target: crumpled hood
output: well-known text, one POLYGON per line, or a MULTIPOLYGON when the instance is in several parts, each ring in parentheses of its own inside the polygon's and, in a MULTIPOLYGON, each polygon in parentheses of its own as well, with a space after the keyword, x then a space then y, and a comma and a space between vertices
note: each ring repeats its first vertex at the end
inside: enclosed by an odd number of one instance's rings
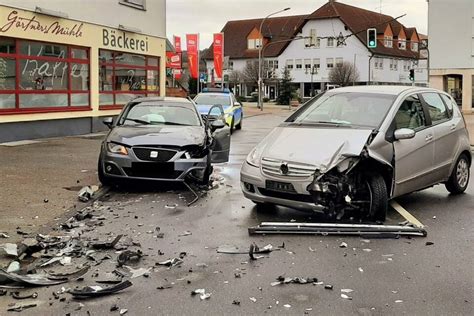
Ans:
POLYGON ((113 129, 107 137, 107 141, 115 142, 131 146, 142 145, 167 145, 171 146, 200 145, 204 143, 205 135, 204 128, 201 126, 118 126, 113 129))
POLYGON ((321 169, 329 170, 348 156, 359 156, 372 132, 370 129, 355 129, 339 127, 334 128, 276 127, 265 140, 263 146, 262 157, 278 159, 283 161, 301 163, 313 165, 321 169))

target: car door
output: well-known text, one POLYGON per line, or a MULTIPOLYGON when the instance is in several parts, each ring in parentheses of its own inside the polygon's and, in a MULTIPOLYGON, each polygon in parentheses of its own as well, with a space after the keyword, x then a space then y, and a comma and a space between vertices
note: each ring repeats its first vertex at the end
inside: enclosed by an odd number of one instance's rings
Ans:
POLYGON ((225 124, 224 115, 224 111, 221 105, 215 105, 210 108, 207 118, 206 124, 206 128, 211 132, 212 137, 211 152, 212 150, 211 161, 213 163, 221 163, 229 161, 230 147, 230 141, 231 137, 230 131, 230 127, 225 124), (224 123, 224 127, 217 129, 213 130, 212 125, 212 121, 220 120, 224 123))
POLYGON ((234 95, 231 95, 231 101, 232 103, 235 120, 236 125, 237 124, 241 121, 243 114, 241 103, 236 100, 234 95))
POLYGON ((394 148, 395 170, 395 185, 394 196, 397 196, 427 187, 433 182, 433 177, 431 173, 433 169, 434 150, 433 133, 429 119, 417 94, 413 94, 405 98, 399 107, 396 113, 395 118, 396 129, 404 128, 408 128, 415 131, 415 135, 412 139, 394 140, 393 144, 394 148))
POLYGON ((450 102, 451 109, 449 109, 438 93, 434 92, 421 93, 421 98, 428 110, 432 123, 434 135, 434 165, 433 172, 436 178, 436 182, 441 182, 447 179, 450 173, 450 168, 454 160, 458 143, 458 136, 456 131, 458 126, 462 126, 462 118, 458 117, 454 119, 452 105, 450 102))

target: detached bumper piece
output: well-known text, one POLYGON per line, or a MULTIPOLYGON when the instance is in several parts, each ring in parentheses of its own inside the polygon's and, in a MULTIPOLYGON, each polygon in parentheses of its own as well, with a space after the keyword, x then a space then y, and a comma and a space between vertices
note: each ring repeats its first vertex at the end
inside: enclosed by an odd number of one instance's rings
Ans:
POLYGON ((312 223, 280 222, 264 222, 257 226, 248 228, 249 234, 299 234, 326 235, 357 235, 369 238, 397 238, 401 236, 414 236, 427 237, 427 231, 423 228, 410 226, 388 225, 363 224, 325 223, 312 223))

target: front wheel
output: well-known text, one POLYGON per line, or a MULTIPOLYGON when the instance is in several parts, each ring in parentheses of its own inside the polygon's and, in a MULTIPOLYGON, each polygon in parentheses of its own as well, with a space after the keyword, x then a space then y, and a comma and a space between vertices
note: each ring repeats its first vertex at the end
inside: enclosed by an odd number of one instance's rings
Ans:
POLYGON ((464 192, 467 188, 469 182, 470 176, 470 165, 469 160, 466 154, 462 154, 458 159, 448 180, 445 184, 447 190, 452 194, 460 194, 464 192))
POLYGON ((236 129, 239 130, 243 129, 242 128, 243 119, 243 115, 242 114, 240 121, 238 125, 236 125, 236 129))
POLYGON ((368 190, 368 195, 369 207, 366 211, 366 214, 369 219, 375 221, 385 221, 388 207, 388 195, 387 191, 386 184, 382 176, 378 174, 372 174, 367 176, 366 181, 367 186, 368 190))

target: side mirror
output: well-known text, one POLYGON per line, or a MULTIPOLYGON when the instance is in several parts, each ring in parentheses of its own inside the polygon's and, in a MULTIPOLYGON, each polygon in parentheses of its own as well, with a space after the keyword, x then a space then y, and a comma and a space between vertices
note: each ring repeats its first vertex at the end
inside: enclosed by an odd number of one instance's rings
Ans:
POLYGON ((238 102, 234 102, 234 106, 240 106, 242 105, 238 102))
POLYGON ((222 120, 218 119, 213 121, 212 122, 210 125, 212 131, 214 131, 218 129, 224 128, 226 124, 225 124, 222 120))
POLYGON ((406 128, 403 128, 395 130, 394 135, 395 140, 411 139, 412 138, 415 136, 415 131, 412 129, 406 128))
POLYGON ((111 117, 107 117, 103 120, 103 124, 107 126, 110 130, 112 128, 113 122, 113 118, 111 117))

